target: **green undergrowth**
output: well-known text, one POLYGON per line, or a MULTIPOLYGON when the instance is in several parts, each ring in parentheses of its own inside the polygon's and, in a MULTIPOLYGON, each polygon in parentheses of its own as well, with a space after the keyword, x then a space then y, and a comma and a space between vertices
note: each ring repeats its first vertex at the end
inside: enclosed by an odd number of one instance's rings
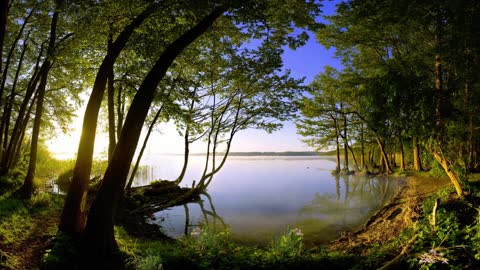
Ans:
POLYGON ((467 188, 472 192, 466 199, 462 200, 457 198, 453 187, 444 188, 428 197, 421 205, 421 217, 417 220, 406 230, 401 233, 395 240, 388 243, 366 247, 364 251, 372 262, 372 266, 378 267, 392 259, 405 249, 402 259, 396 264, 401 269, 480 269, 480 182, 470 182, 467 188), (438 203, 434 220, 433 216, 433 210, 437 200, 438 203), (378 261, 374 261, 375 257, 378 261))
POLYGON ((354 259, 352 256, 336 253, 331 253, 318 249, 305 249, 303 242, 303 234, 299 229, 289 228, 285 234, 275 239, 267 247, 247 246, 236 243, 228 229, 217 230, 207 227, 193 230, 191 234, 176 241, 168 242, 138 240, 131 237, 120 227, 116 227, 115 232, 117 241, 120 249, 128 258, 127 265, 134 269, 324 269, 330 269, 334 267, 338 269, 347 269, 354 259))
POLYGON ((58 211, 63 205, 63 198, 45 193, 40 193, 34 195, 30 200, 26 201, 14 198, 0 198, 0 269, 18 269, 19 260, 18 253, 23 247, 27 247, 31 242, 31 239, 40 237, 40 234, 47 235, 51 235, 55 234, 56 226, 50 228, 44 224, 46 216, 58 215, 58 211), (41 231, 39 231, 39 222, 44 223, 41 231))
POLYGON ((423 201, 420 206, 421 217, 413 221, 411 226, 392 241, 364 246, 357 250, 332 251, 325 247, 306 248, 303 243, 303 235, 298 229, 289 228, 285 234, 271 241, 269 246, 249 246, 238 244, 228 230, 214 230, 208 227, 196 229, 189 235, 172 242, 165 242, 142 240, 131 237, 120 227, 116 227, 116 236, 120 249, 128 257, 127 265, 133 269, 378 269, 402 253, 401 260, 395 260, 394 266, 400 269, 480 269, 480 182, 471 182, 465 187, 471 194, 464 200, 457 199, 453 188, 449 187, 440 190, 423 201), (437 200, 436 221, 433 225, 432 212, 437 200))

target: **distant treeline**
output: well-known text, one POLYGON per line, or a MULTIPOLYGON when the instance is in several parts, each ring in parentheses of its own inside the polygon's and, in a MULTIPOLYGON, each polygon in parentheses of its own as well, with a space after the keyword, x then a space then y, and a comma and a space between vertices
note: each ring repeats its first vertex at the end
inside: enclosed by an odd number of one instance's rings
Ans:
MULTIPOLYGON (((231 152, 230 151, 229 156, 320 156, 333 155, 334 153, 330 151, 331 152, 323 152, 305 151, 301 152, 293 151, 286 151, 284 152, 231 152)), ((191 155, 195 156, 202 156, 207 155, 204 153, 196 153, 191 155)), ((219 154, 224 154, 222 153, 216 153, 219 154)))

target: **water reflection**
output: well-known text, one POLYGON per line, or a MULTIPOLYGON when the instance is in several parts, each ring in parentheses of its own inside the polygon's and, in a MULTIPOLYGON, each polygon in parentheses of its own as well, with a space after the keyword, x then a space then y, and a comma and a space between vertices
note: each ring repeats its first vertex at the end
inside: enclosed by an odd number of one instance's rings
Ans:
POLYGON ((383 177, 376 177, 370 178, 351 175, 334 175, 335 187, 335 194, 329 193, 320 193, 316 192, 313 199, 300 209, 298 226, 304 230, 305 237, 313 241, 326 241, 332 239, 332 235, 336 235, 340 232, 359 226, 374 212, 383 206, 388 199, 394 194, 398 183, 394 182, 387 178, 383 177))
MULTIPOLYGON (((163 226, 167 225, 166 229, 168 235, 176 237, 181 236, 177 233, 179 228, 175 228, 175 225, 171 226, 168 225, 169 221, 169 217, 171 216, 169 212, 178 208, 178 209, 182 207, 184 210, 184 218, 183 235, 188 235, 193 229, 201 224, 204 225, 211 227, 209 228, 218 229, 225 228, 227 225, 223 219, 223 218, 218 215, 215 208, 211 196, 205 192, 200 195, 200 200, 175 207, 160 212, 156 214, 156 220, 160 220, 159 225, 163 226), (190 217, 190 208, 198 208, 200 211, 201 217, 198 216, 198 211, 194 211, 192 219, 190 217), (208 206, 206 208, 204 202, 208 202, 208 206), (163 216, 167 212, 167 217, 163 216)), ((181 219, 177 214, 175 217, 181 219)))
POLYGON ((306 241, 325 241, 333 239, 339 232, 351 229, 365 222, 368 217, 388 200, 398 186, 397 181, 386 178, 372 178, 348 175, 332 176, 329 170, 334 169, 335 163, 329 160, 317 159, 290 159, 286 158, 276 159, 253 159, 244 158, 229 160, 224 169, 217 175, 207 193, 201 196, 202 201, 171 208, 155 214, 166 234, 175 237, 190 233, 198 224, 207 224, 211 226, 228 226, 235 235, 245 242, 260 243, 268 243, 274 236, 283 234, 288 226, 302 228, 306 241))

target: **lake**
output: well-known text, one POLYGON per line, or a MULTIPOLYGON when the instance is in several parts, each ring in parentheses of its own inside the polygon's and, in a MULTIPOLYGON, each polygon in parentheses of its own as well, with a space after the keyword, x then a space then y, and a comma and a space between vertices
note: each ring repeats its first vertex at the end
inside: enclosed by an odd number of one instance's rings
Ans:
MULTIPOLYGON (((384 177, 336 176, 330 175, 335 166, 334 159, 317 157, 261 156, 237 157, 232 155, 218 174, 214 177, 206 195, 202 195, 202 202, 175 207, 156 213, 154 222, 162 226, 164 232, 171 237, 177 237, 190 232, 199 224, 203 223, 212 226, 229 226, 230 230, 240 241, 255 243, 267 243, 275 237, 284 233, 288 227, 296 227, 302 229, 306 242, 322 242, 334 239, 342 232, 353 229, 364 223, 372 214, 383 206, 399 188, 398 180, 384 177)), ((151 155, 142 160, 144 165, 137 174, 134 185, 145 185, 156 179, 176 179, 181 169, 183 162, 183 156, 151 155)), ((201 177, 205 160, 204 156, 191 156, 189 163, 189 167, 182 186, 191 186, 193 180, 201 177)))

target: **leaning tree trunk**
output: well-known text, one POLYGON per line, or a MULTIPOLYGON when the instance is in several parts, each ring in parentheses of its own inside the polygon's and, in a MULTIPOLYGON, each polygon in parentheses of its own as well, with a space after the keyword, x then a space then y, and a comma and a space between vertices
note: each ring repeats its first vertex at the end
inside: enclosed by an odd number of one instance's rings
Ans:
POLYGON ((124 28, 111 47, 111 50, 108 52, 98 70, 90 97, 85 112, 82 128, 82 132, 79 144, 76 161, 71 182, 65 202, 59 226, 59 230, 73 237, 77 237, 84 229, 86 217, 86 204, 88 183, 90 178, 97 125, 99 111, 104 94, 109 73, 120 53, 125 46, 129 38, 136 28, 140 26, 144 20, 158 8, 158 4, 154 3, 149 6, 128 25, 124 28))
MULTIPOLYGON (((10 132, 10 124, 16 93, 16 88, 22 67, 23 62, 24 58, 28 45, 27 41, 25 40, 22 50, 13 82, 12 84, 10 93, 5 105, 1 123, 0 131, 4 132, 3 133, 3 150, 7 149, 8 147, 10 132)), ((5 160, 7 158, 6 151, 2 153, 2 160, 5 160)), ((27 33, 27 40, 29 35, 27 33)))
POLYGON ((179 185, 183 179, 185 175, 187 167, 188 167, 189 155, 189 147, 190 143, 189 138, 189 125, 188 123, 185 130, 184 139, 184 160, 181 172, 180 173, 180 174, 175 181, 175 184, 179 185))
POLYGON ((376 138, 379 148, 381 156, 382 161, 385 169, 385 173, 389 174, 393 173, 389 162, 388 157, 385 151, 384 145, 381 139, 377 136, 376 138))
POLYGON ((435 115, 435 126, 437 137, 437 146, 430 146, 432 154, 436 160, 442 167, 447 175, 454 186, 457 193, 459 197, 463 198, 465 196, 464 194, 458 178, 455 174, 450 168, 451 164, 447 160, 444 154, 441 150, 440 146, 443 139, 443 124, 441 116, 441 102, 442 100, 441 93, 443 85, 442 76, 442 70, 441 57, 438 55, 436 55, 435 60, 435 96, 436 100, 435 115))
POLYGON ((141 130, 152 101, 159 82, 165 75, 168 69, 177 56, 189 45, 202 35, 225 10, 224 8, 218 8, 204 18, 196 25, 183 34, 176 40, 170 44, 160 56, 143 81, 132 102, 127 114, 120 138, 114 151, 112 159, 107 168, 99 190, 90 210, 85 231, 85 250, 87 257, 88 264, 101 267, 103 262, 107 261, 115 250, 116 244, 113 233, 114 219, 117 206, 125 184, 131 162, 140 136, 141 130))
POLYGON ((25 199, 29 199, 33 193, 33 180, 35 176, 37 156, 38 144, 41 122, 42 115, 43 111, 43 105, 45 93, 48 71, 46 71, 41 80, 38 91, 38 96, 36 104, 35 118, 32 133, 31 146, 30 150, 29 163, 27 174, 24 183, 21 188, 21 196, 25 199))
POLYGON ((38 88, 38 95, 36 105, 35 118, 32 133, 31 145, 29 163, 27 174, 23 185, 20 190, 23 198, 29 199, 33 192, 33 180, 35 176, 37 156, 38 146, 38 142, 40 134, 41 121, 43 112, 43 106, 47 82, 49 72, 52 66, 50 59, 54 55, 56 39, 56 35, 59 11, 63 4, 63 0, 55 0, 55 10, 52 17, 49 42, 46 59, 42 66, 42 70, 40 71, 41 79, 38 88))
POLYGON ((454 186, 457 193, 459 197, 464 197, 464 195, 460 182, 458 178, 455 174, 450 168, 451 166, 448 161, 439 147, 432 147, 431 152, 435 159, 442 167, 446 173, 450 180, 454 186))
POLYGON ((146 137, 145 138, 133 169, 131 173, 130 178, 126 187, 127 190, 130 190, 137 171, 144 152, 146 148, 149 138, 158 119, 160 115, 164 105, 162 103, 162 105, 155 115, 155 116, 147 131, 146 137))
MULTIPOLYGON (((190 148, 189 150, 190 142, 189 134, 190 132, 190 123, 187 123, 186 125, 184 137, 184 160, 181 172, 180 174, 175 181, 175 184, 179 185, 183 179, 185 175, 188 166, 189 156, 190 148)), ((190 104, 189 111, 189 119, 188 121, 192 122, 192 117, 191 117, 195 103, 195 99, 194 97, 197 90, 196 87, 192 95, 192 100, 190 104)))
POLYGON ((4 175, 14 166, 15 162, 16 150, 22 142, 21 138, 23 133, 25 129, 25 125, 28 121, 29 115, 31 111, 31 105, 36 98, 36 95, 32 101, 32 97, 36 92, 37 87, 40 77, 40 70, 42 70, 42 67, 40 67, 40 62, 43 55, 44 48, 44 44, 42 43, 38 56, 36 60, 36 64, 31 77, 27 85, 27 89, 24 94, 23 100, 17 112, 15 123, 13 129, 11 130, 9 143, 1 163, 0 170, 0 175, 4 175))

